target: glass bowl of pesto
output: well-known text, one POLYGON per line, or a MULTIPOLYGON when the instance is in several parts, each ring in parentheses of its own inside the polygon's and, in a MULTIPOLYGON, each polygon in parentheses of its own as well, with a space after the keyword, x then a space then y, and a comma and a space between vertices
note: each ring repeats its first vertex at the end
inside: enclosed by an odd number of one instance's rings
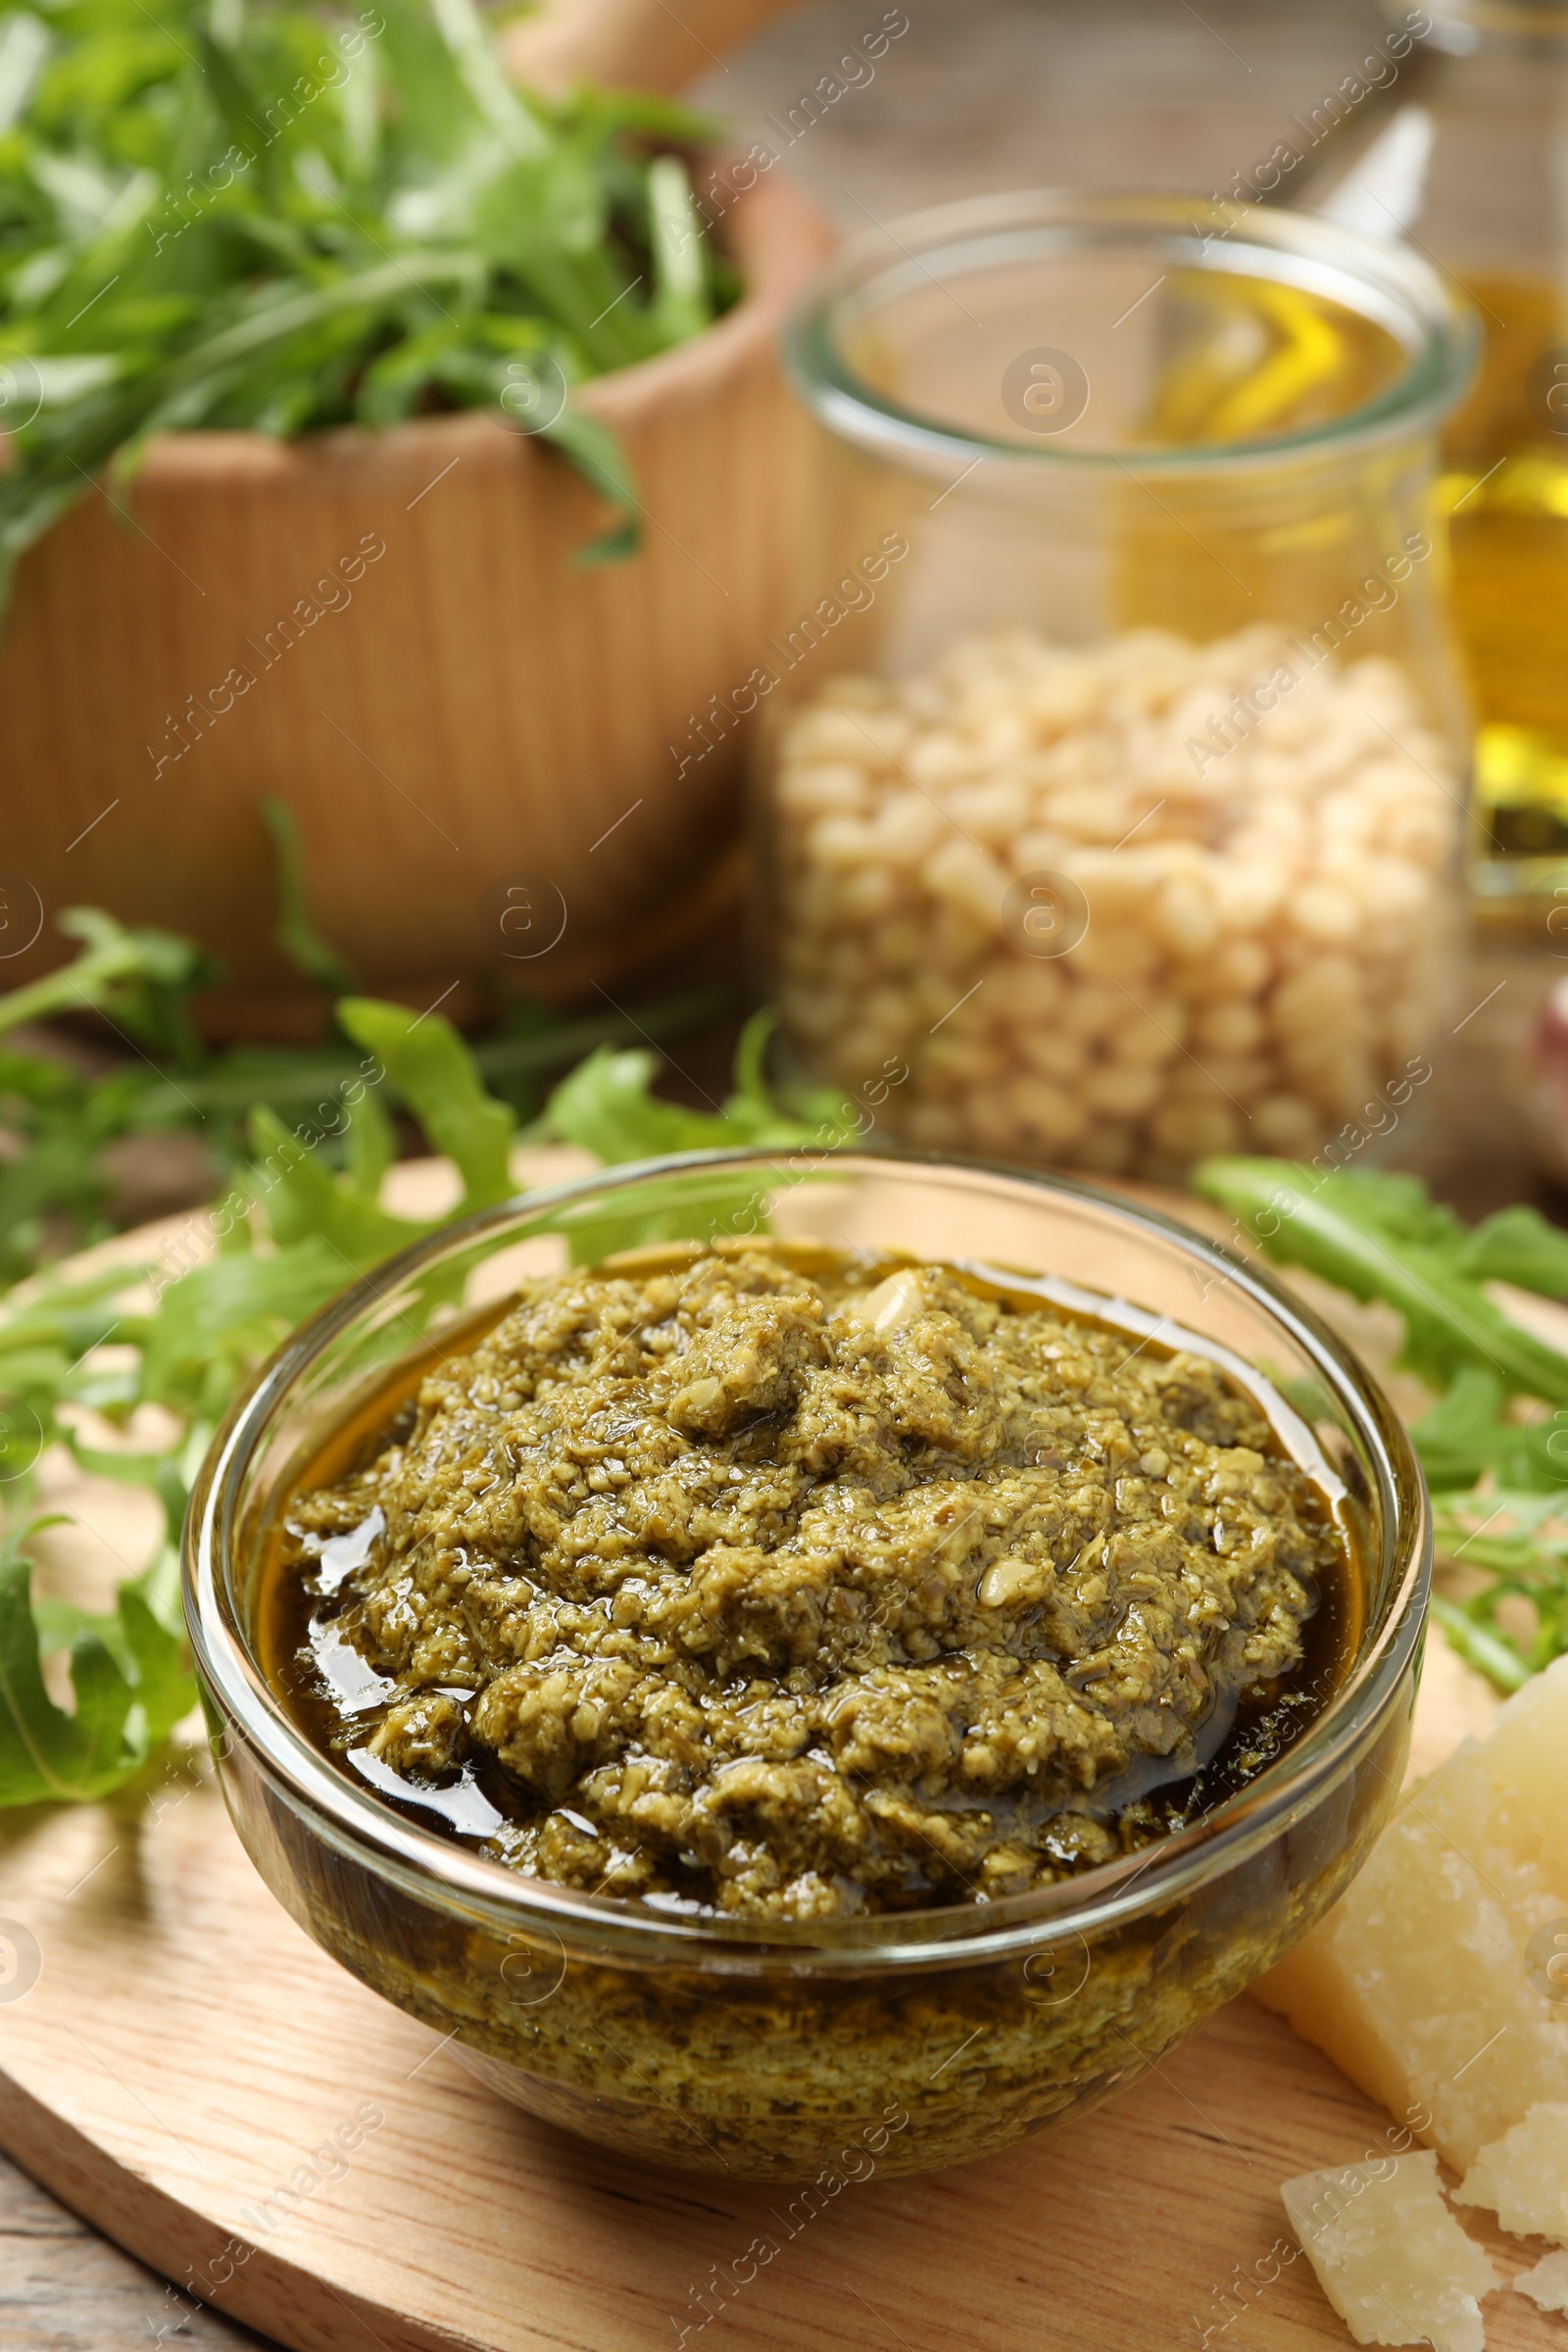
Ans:
POLYGON ((1431 1569, 1422 1479, 1392 1405, 1331 1332, 1260 1271, 1143 1203, 1062 1177, 828 1145, 644 1163, 556 1185, 450 1228, 347 1290, 289 1340, 232 1410, 205 1461, 186 1527, 186 1604, 202 1690, 232 1821, 269 1887, 314 1938, 363 1982, 446 2035, 483 2083, 549 2121, 646 2161, 778 2181, 962 2163, 1088 2108, 1137 2078, 1284 1954, 1348 1884, 1393 1809, 1406 1752, 1431 1569))

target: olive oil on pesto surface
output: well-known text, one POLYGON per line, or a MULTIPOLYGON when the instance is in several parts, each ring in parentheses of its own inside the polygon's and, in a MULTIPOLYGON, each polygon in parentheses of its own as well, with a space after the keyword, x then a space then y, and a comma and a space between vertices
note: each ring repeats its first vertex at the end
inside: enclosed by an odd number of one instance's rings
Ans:
POLYGON ((673 1911, 808 1921, 993 1899, 1071 1876, 1161 1839, 1234 1794, 1291 1746, 1333 1695, 1355 1645, 1360 1592, 1345 1526, 1258 1406, 1217 1364, 953 1268, 761 1244, 715 1253, 650 1253, 533 1285, 457 1355, 423 1356, 335 1432, 296 1480, 268 1544, 259 1624, 266 1672, 311 1742, 409 1819, 535 1877, 673 1911))

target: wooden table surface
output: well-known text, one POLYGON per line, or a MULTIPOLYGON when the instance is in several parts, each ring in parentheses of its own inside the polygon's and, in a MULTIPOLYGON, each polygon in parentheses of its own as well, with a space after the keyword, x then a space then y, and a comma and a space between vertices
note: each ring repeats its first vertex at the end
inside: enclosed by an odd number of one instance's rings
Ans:
MULTIPOLYGON (((907 0, 908 30, 888 47, 871 83, 850 93, 790 151, 789 166, 846 228, 946 197, 1039 183, 1209 190, 1269 151, 1291 114, 1312 107, 1362 56, 1385 23, 1372 0, 1202 0, 1201 11, 1185 0, 907 0)), ((209 2311, 183 2319, 160 2281, 0 2159, 0 2346, 7 2352, 114 2352, 159 2341, 216 2352, 261 2341, 209 2311)), ((1565 1200, 1543 1186, 1531 1163, 1517 1112, 1513 1069, 1542 992, 1565 967, 1519 955, 1473 956, 1463 1023, 1434 1095, 1430 1124, 1403 1157, 1469 1216, 1522 1197, 1563 1215, 1565 1200)), ((764 117, 786 111, 883 12, 869 0, 828 0, 786 19, 698 85, 700 100, 734 120, 745 138, 763 135, 764 117)), ((723 1090, 729 1028, 676 1049, 692 1100, 723 1090)), ((887 2321, 887 2346, 935 2352, 915 2311, 887 2321)), ((1069 2352, 1042 2332, 1042 2352, 1069 2352)))

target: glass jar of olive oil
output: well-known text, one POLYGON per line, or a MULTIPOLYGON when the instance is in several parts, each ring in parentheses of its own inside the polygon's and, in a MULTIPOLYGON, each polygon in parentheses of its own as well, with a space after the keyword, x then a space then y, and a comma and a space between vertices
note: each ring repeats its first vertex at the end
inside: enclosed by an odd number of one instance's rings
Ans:
POLYGON ((1035 194, 954 205, 869 233, 832 263, 786 337, 795 386, 820 423, 818 488, 792 621, 760 654, 736 709, 766 708, 761 797, 773 992, 797 1064, 856 1096, 877 1126, 920 1145, 1169 1178, 1208 1152, 1377 1153, 1416 1119, 1457 986, 1467 724, 1446 629, 1436 441, 1474 362, 1473 319, 1421 256, 1294 213, 1161 199, 1035 194))
POLYGON ((1444 503, 1448 512, 1456 626, 1466 661, 1476 723, 1470 875, 1480 905, 1504 929, 1531 929, 1536 915, 1562 924, 1559 886, 1568 874, 1568 7, 1551 0, 1437 0, 1425 10, 1431 27, 1399 84, 1394 111, 1348 169, 1324 171, 1333 192, 1300 195, 1329 217, 1384 236, 1401 234, 1450 271, 1477 307, 1486 338, 1479 376, 1445 434, 1444 503))

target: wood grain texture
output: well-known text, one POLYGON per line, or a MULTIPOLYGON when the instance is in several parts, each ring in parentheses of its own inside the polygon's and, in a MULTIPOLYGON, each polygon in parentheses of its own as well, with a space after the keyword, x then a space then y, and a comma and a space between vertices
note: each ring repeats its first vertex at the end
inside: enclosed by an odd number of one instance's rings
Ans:
MULTIPOLYGON (((176 2286, 300 2352, 341 2352, 375 2341, 391 2352, 636 2352, 720 2328, 733 2352, 902 2343, 911 2352, 972 2341, 997 2352, 1174 2352, 1223 2339, 1241 2352, 1299 2352, 1348 2340, 1302 2261, 1282 2262, 1279 2181, 1302 2170, 1356 2161, 1383 2146, 1389 2120, 1278 2020, 1242 2000, 1104 2110, 973 2167, 926 2179, 856 2181, 818 2212, 797 2212, 785 2191, 656 2174, 560 2134, 482 2090, 450 2048, 337 1969, 274 1904, 238 1845, 202 1756, 189 1749, 138 1789, 101 1806, 12 1815, 0 1830, 0 1936, 31 1937, 39 1959, 0 1987, 0 2143, 40 2181, 176 2286)), ((1426 1771, 1495 1703, 1441 1642, 1428 1653, 1411 1766, 1426 1771)), ((122 1567, 152 1540, 143 1496, 74 1474, 51 1481, 47 1501, 84 1511, 90 1535, 122 1567)), ((1487 2312, 1493 2352, 1547 2352, 1553 2324, 1522 2298, 1501 2292, 1487 2312)), ((451 1173, 434 1162, 396 1170, 396 1206, 434 1212, 451 1173)), ((106 1571, 68 1547, 54 1552, 54 1588, 101 1598, 106 1571)), ((542 1182, 569 1167, 565 1153, 537 1150, 518 1159, 518 1179, 542 1182)), ((93 1255, 148 1256, 157 1235, 123 1236, 93 1255)), ((1525 2262, 1494 2232, 1502 2278, 1525 2262)))
POLYGON ((264 2340, 210 2307, 177 2295, 170 2282, 122 2253, 23 2174, 0 2157, 0 2342, 7 2352, 109 2352, 133 2343, 154 2344, 161 2327, 172 2331, 163 2338, 184 2352, 265 2352, 264 2340))
MULTIPOLYGON (((583 570, 572 560, 609 514, 556 449, 482 413, 427 418, 376 433, 348 428, 288 444, 229 431, 172 435, 155 445, 121 514, 96 490, 24 560, 0 669, 8 762, 35 786, 8 806, 4 861, 52 914, 79 902, 200 937, 221 952, 229 969, 228 1026, 258 1027, 256 995, 299 985, 275 944, 271 855, 255 805, 272 791, 297 811, 321 921, 368 986, 432 984, 493 970, 519 943, 499 929, 507 882, 528 874, 543 882, 538 945, 565 918, 559 950, 511 966, 536 995, 574 994, 662 933, 670 939, 712 915, 700 885, 736 837, 736 734, 677 773, 692 712, 744 682, 784 613, 808 442, 774 355, 780 317, 829 242, 813 207, 780 175, 760 181, 725 218, 749 291, 738 307, 693 343, 584 386, 579 405, 621 437, 644 507, 644 548, 633 560, 583 570)), ((36 946, 5 967, 19 981, 60 960, 66 945, 46 920, 36 946)))

